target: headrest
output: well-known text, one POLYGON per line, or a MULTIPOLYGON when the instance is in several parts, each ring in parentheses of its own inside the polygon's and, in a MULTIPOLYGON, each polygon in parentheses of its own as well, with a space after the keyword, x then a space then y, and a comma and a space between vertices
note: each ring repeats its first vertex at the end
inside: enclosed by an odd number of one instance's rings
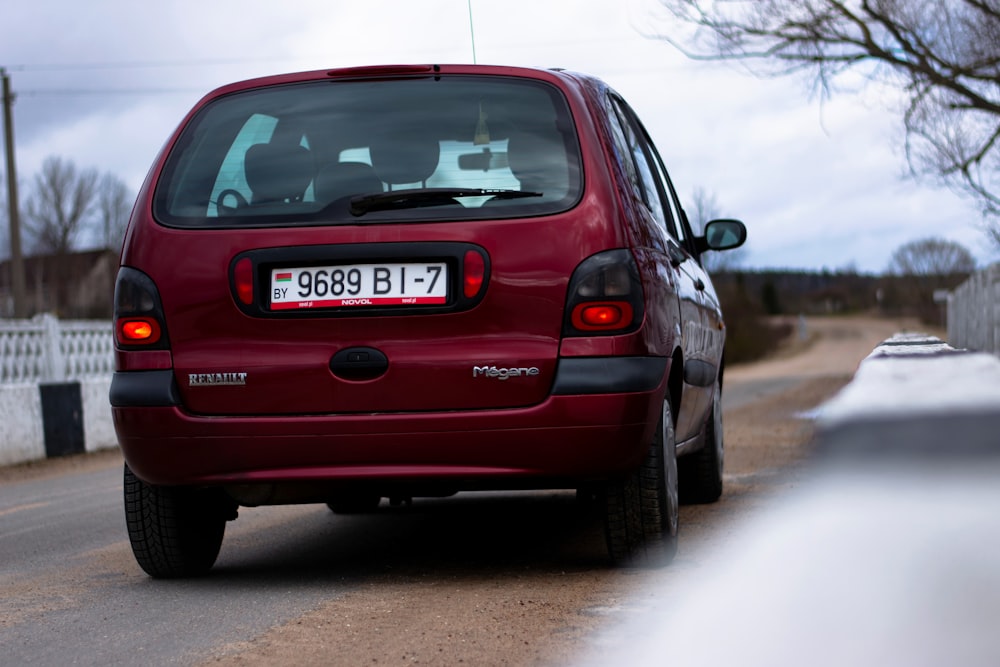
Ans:
POLYGON ((440 142, 431 136, 421 135, 394 136, 390 134, 379 137, 370 147, 371 160, 379 179, 390 184, 416 183, 426 181, 436 170, 440 157, 440 142))
POLYGON ((247 183, 253 194, 253 203, 279 202, 287 200, 295 201, 300 200, 312 179, 313 166, 309 150, 300 145, 262 144, 254 144, 246 151, 244 162, 244 170, 247 183))
POLYGON ((516 132, 512 134, 508 141, 507 156, 510 170, 526 189, 540 188, 545 189, 557 188, 563 191, 568 187, 568 167, 565 146, 560 136, 555 133, 516 132))

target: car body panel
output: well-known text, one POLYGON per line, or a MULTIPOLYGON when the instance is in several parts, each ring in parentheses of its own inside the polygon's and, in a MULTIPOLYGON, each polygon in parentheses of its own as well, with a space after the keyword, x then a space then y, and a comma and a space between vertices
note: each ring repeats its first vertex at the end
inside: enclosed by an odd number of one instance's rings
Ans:
MULTIPOLYGON (((607 118, 605 99, 614 93, 597 79, 566 72, 487 66, 395 66, 291 74, 232 84, 209 94, 189 113, 157 159, 138 198, 121 256, 121 266, 143 272, 159 292, 164 343, 155 349, 119 344, 111 397, 117 434, 130 469, 147 483, 167 485, 340 484, 434 480, 461 488, 567 487, 621 475, 638 465, 650 440, 670 385, 679 441, 695 442, 704 428, 714 386, 704 386, 705 371, 684 376, 684 362, 693 359, 720 373, 724 327, 711 285, 691 247, 683 247, 623 183, 627 176, 607 118), (271 217, 272 209, 259 209, 238 225, 223 218, 223 206, 202 224, 164 215, 163 184, 181 169, 171 156, 192 142, 184 129, 215 103, 251 91, 332 81, 386 82, 450 77, 478 81, 532 81, 556 90, 568 113, 578 152, 579 192, 547 207, 516 198, 470 212, 452 208, 388 209, 371 217, 379 224, 353 223, 342 208, 334 224, 322 224, 321 213, 304 213, 300 222, 271 217), (355 263, 372 264, 401 256, 408 261, 452 261, 449 305, 365 311, 334 308, 280 312, 269 307, 267 278, 275 268, 331 265, 349 255, 355 263), (625 248, 633 259, 641 282, 642 320, 620 333, 567 332, 567 305, 573 272, 591 257, 625 248), (467 269, 441 249, 471 248, 486 260, 482 290, 461 304, 454 298, 467 269), (336 360, 353 353, 378 359, 375 369, 360 376, 344 373, 336 360), (249 260, 251 283, 238 284, 243 259, 249 260)), ((321 146, 305 137, 299 144, 318 154, 321 146)))

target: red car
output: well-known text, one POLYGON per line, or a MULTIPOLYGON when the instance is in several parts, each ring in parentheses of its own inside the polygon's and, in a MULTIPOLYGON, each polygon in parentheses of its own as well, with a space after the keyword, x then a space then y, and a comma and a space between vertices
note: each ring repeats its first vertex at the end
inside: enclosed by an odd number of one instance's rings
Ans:
POLYGON ((720 403, 725 327, 701 253, 742 245, 747 229, 735 219, 709 222, 702 237, 693 235, 657 151, 634 113, 621 97, 598 79, 565 71, 479 66, 408 65, 353 68, 275 76, 224 86, 201 100, 169 139, 138 197, 124 244, 115 292, 116 369, 110 395, 116 431, 125 457, 125 505, 130 539, 138 564, 153 577, 190 576, 210 570, 238 506, 326 502, 335 512, 372 511, 381 503, 474 490, 562 488, 600 494, 605 507, 609 553, 616 563, 651 564, 669 561, 676 548, 678 497, 709 503, 721 494, 723 452, 720 403))

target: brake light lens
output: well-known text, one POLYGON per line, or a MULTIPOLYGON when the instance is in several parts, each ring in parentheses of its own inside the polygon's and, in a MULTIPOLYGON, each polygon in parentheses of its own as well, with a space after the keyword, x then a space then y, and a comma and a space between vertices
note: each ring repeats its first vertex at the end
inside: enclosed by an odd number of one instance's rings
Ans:
POLYGON ((236 262, 233 272, 233 277, 235 289, 238 298, 243 304, 250 305, 253 303, 253 268, 252 261, 245 257, 236 262))
POLYGON ((140 344, 149 344, 156 343, 160 337, 160 328, 158 323, 152 318, 127 318, 119 320, 118 325, 119 340, 140 344))
POLYGON ((633 309, 630 304, 622 302, 609 302, 607 303, 586 303, 577 305, 572 312, 572 323, 575 328, 584 331, 596 331, 619 330, 624 328, 631 324, 633 317, 633 309))
POLYGON ((471 299, 477 296, 482 288, 485 280, 486 268, 485 258, 478 252, 470 250, 465 253, 463 263, 463 292, 465 297, 471 299))
POLYGON ((160 299, 156 285, 148 275, 129 267, 120 267, 116 280, 114 301, 114 327, 117 346, 121 349, 134 350, 158 350, 169 349, 164 316, 160 299))
POLYGON ((617 335, 637 330, 644 318, 643 293, 637 265, 630 251, 623 248, 596 254, 583 261, 574 272, 570 282, 564 329, 564 336, 617 335))

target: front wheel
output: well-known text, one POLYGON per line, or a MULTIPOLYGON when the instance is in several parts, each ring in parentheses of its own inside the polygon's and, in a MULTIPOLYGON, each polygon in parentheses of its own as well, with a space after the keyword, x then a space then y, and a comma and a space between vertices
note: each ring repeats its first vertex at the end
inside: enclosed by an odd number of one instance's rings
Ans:
POLYGON ((654 439, 641 466, 622 479, 609 482, 605 489, 605 530, 609 555, 616 564, 645 567, 666 565, 672 560, 677 550, 679 509, 677 464, 674 427, 669 401, 665 399, 654 439))
POLYGON ((135 559, 145 572, 155 578, 175 578, 196 576, 208 572, 214 564, 221 547, 226 521, 236 516, 236 503, 218 489, 202 489, 186 487, 164 487, 147 484, 138 478, 126 464, 124 470, 124 499, 127 530, 135 559))

